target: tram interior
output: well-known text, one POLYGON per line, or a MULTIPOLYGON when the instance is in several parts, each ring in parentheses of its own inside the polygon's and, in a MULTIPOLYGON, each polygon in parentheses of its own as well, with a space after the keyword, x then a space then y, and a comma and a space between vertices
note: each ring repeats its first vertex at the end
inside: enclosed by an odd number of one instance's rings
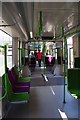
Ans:
POLYGON ((0 71, 0 117, 3 118, 59 118, 63 118, 61 119, 68 118, 66 119, 73 118, 80 118, 80 79, 79 81, 80 73, 80 41, 79 43, 80 35, 80 11, 79 13, 80 7, 80 2, 40 2, 42 1, 36 2, 18 2, 20 1, 14 2, 7 2, 3 1, 5 2, 0 2, 0 34, 0 41, 3 40, 0 43, 0 57, 1 61, 0 66, 1 64, 0 71), (39 49, 42 55, 41 60, 41 67, 38 63, 38 58, 37 56, 39 49), (4 38, 1 36, 4 33, 9 36, 4 38))

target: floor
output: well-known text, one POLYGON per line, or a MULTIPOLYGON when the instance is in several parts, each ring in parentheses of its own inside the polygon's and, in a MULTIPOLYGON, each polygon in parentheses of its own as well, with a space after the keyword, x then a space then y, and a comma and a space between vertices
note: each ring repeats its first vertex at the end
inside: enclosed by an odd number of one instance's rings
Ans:
POLYGON ((10 110, 7 116, 7 118, 78 118, 79 113, 78 112, 78 100, 75 100, 68 92, 66 87, 66 104, 63 103, 63 86, 41 86, 43 87, 39 86, 41 87, 31 87, 30 100, 30 102, 29 103, 13 104, 12 105, 10 110))
MULTIPOLYGON (((66 101, 65 105, 63 102, 64 94, 64 88, 63 84, 59 84, 59 85, 56 84, 51 86, 51 85, 48 86, 44 85, 44 80, 42 77, 43 69, 37 67, 33 73, 31 77, 32 81, 35 80, 34 85, 36 81, 42 80, 41 81, 39 86, 35 85, 31 86, 30 93, 30 100, 27 104, 26 102, 22 103, 13 103, 11 104, 11 108, 6 116, 8 118, 69 118, 67 119, 72 118, 78 118, 80 115, 79 116, 80 111, 79 113, 79 108, 80 102, 72 97, 70 93, 69 93, 67 89, 67 84, 66 87, 66 95, 65 99, 66 101), (40 84, 42 84, 43 82, 43 85, 40 84)), ((49 74, 50 72, 51 71, 47 71, 47 76, 48 74, 51 75, 47 77, 55 78, 54 77, 54 76, 49 74)), ((59 78, 59 79, 60 80, 62 78, 59 78)), ((59 77, 61 76, 57 76, 59 77)))

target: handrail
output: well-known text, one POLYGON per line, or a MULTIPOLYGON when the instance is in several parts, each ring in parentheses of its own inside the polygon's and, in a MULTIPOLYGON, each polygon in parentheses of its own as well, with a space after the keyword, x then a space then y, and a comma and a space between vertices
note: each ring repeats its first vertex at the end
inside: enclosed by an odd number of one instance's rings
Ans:
POLYGON ((0 48, 4 48, 5 47, 0 45, 0 48))
MULTIPOLYGON (((69 37, 77 33, 76 32, 78 33, 79 31, 80 33, 80 30, 77 29, 80 29, 79 26, 80 28, 80 24, 78 24, 74 26, 73 27, 66 31, 64 31, 64 35, 65 33, 66 37, 69 36, 69 37), (73 31, 74 32, 69 32, 69 31, 73 31), (75 29, 76 29, 76 30, 75 31, 75 29)), ((62 38, 62 34, 61 34, 57 36, 56 35, 56 39, 61 39, 62 38)))

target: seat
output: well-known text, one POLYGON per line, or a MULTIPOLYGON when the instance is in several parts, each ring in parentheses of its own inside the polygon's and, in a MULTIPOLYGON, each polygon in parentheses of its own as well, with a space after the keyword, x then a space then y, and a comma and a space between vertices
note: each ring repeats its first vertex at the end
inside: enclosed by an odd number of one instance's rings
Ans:
POLYGON ((8 71, 8 77, 10 82, 12 86, 13 91, 18 93, 21 92, 28 92, 29 94, 29 90, 30 86, 28 85, 22 86, 24 85, 16 84, 15 79, 12 75, 11 71, 8 71))
MULTIPOLYGON (((28 80, 24 81, 24 79, 20 78, 18 80, 18 75, 17 77, 15 70, 14 72, 14 68, 12 68, 11 71, 12 76, 14 80, 14 83, 19 86, 29 86, 30 88, 30 79, 29 81, 30 77, 28 80), (21 80, 20 81, 20 79, 21 79, 21 80)), ((26 79, 27 79, 27 78, 26 77, 26 79)))
POLYGON ((68 69, 68 89, 72 96, 74 96, 76 98, 80 98, 80 68, 76 68, 72 69, 68 69))
POLYGON ((19 77, 19 72, 16 66, 15 65, 12 69, 13 74, 16 76, 18 81, 21 82, 31 82, 31 79, 28 77, 19 77))
POLYGON ((2 79, 4 87, 5 89, 5 75, 6 75, 7 89, 7 97, 8 101, 13 102, 25 101, 29 101, 29 97, 30 87, 20 87, 13 85, 15 84, 9 81, 12 79, 8 80, 10 79, 8 78, 12 76, 9 75, 12 73, 8 72, 8 74, 4 74, 2 77, 2 79), (15 86, 15 87, 14 88, 14 86, 15 86), (8 77, 8 76, 9 76, 9 77, 8 77))

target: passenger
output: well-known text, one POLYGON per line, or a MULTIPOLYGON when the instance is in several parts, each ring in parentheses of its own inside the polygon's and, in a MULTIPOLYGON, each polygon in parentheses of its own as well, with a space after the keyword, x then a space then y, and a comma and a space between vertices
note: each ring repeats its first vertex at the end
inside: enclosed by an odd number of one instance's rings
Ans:
POLYGON ((42 54, 40 51, 40 49, 37 54, 37 56, 39 67, 41 67, 41 66, 42 54))
POLYGON ((49 55, 49 53, 47 49, 46 55, 49 55))
POLYGON ((34 53, 36 60, 37 58, 37 51, 35 49, 34 53))
POLYGON ((31 52, 31 58, 34 58, 35 57, 33 52, 31 52))

